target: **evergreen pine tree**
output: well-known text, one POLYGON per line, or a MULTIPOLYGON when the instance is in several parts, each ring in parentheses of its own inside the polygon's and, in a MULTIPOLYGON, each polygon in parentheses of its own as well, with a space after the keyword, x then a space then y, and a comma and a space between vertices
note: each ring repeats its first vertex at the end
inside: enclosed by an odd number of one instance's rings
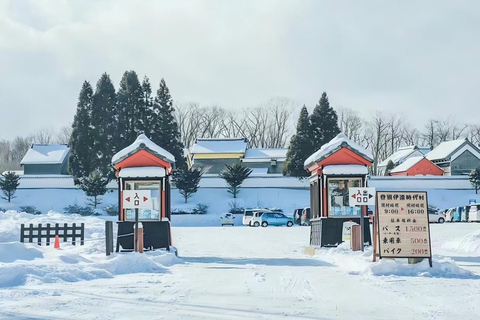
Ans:
POLYGON ((1 188, 4 195, 4 196, 1 197, 6 200, 11 201, 11 199, 15 198, 14 195, 19 184, 20 176, 15 173, 10 171, 3 174, 0 177, 0 188, 1 188))
POLYGON ((106 186, 108 182, 108 179, 104 177, 104 176, 100 169, 96 169, 91 172, 89 176, 82 179, 81 185, 81 189, 85 192, 87 196, 94 198, 89 200, 95 209, 97 205, 101 203, 102 198, 101 200, 100 196, 104 195, 107 191, 106 186))
POLYGON ((189 198, 198 191, 200 181, 203 173, 202 173, 201 169, 197 168, 189 168, 191 169, 184 168, 175 171, 174 177, 173 177, 175 185, 179 190, 180 194, 184 195, 185 204, 189 198))
POLYGON ((480 169, 478 168, 474 169, 469 173, 469 180, 475 189, 477 195, 479 188, 480 190, 480 169))
POLYGON ((89 82, 85 81, 82 86, 79 96, 76 113, 72 126, 72 132, 69 144, 70 149, 69 166, 70 173, 73 175, 76 186, 80 183, 80 179, 89 175, 92 169, 91 162, 91 149, 93 142, 90 130, 91 118, 91 114, 93 91, 89 82))
POLYGON ((232 194, 235 199, 239 191, 240 186, 243 182, 251 173, 252 169, 244 166, 240 163, 235 163, 237 164, 231 165, 226 164, 226 169, 221 172, 219 176, 224 179, 229 186, 227 191, 232 194))
POLYGON ((90 153, 91 161, 91 168, 99 169, 103 175, 113 179, 113 171, 110 164, 115 151, 113 147, 115 132, 117 129, 115 110, 116 102, 116 94, 114 86, 108 74, 104 73, 97 83, 96 90, 92 101, 91 124, 90 129, 93 142, 90 153))
POLYGON ((389 160, 386 167, 384 175, 387 176, 391 175, 390 174, 390 171, 395 168, 395 165, 392 160, 389 160))
POLYGON ((313 148, 313 152, 312 153, 320 149, 323 145, 327 143, 340 133, 340 130, 338 126, 338 118, 336 113, 334 109, 330 107, 328 99, 326 92, 323 92, 322 96, 319 102, 315 107, 310 117, 313 148))
POLYGON ((164 80, 162 78, 152 107, 152 117, 148 135, 152 141, 171 153, 175 158, 177 168, 186 168, 186 162, 183 153, 183 145, 178 125, 174 117, 173 101, 168 88, 164 80))
POLYGON ((121 80, 117 95, 117 114, 118 118, 117 127, 118 128, 115 140, 116 151, 123 149, 134 141, 140 133, 139 130, 139 114, 143 104, 143 91, 137 75, 135 71, 126 71, 121 80))
POLYGON ((142 83, 142 107, 140 110, 139 115, 138 128, 139 132, 148 135, 150 134, 150 126, 152 122, 153 114, 152 110, 153 106, 153 102, 152 91, 151 85, 147 76, 145 76, 142 83))
POLYGON ((297 122, 296 133, 291 139, 283 169, 283 174, 301 178, 309 176, 307 172, 304 168, 304 162, 314 151, 310 131, 310 125, 308 112, 306 106, 304 105, 301 110, 300 115, 297 122))

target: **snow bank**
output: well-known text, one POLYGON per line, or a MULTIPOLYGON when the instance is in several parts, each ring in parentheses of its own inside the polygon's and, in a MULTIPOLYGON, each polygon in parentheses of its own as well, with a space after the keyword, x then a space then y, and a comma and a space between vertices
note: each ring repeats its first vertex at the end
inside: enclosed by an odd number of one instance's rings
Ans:
POLYGON ((316 251, 316 256, 321 260, 334 264, 347 273, 357 275, 368 277, 377 276, 399 276, 447 278, 479 278, 476 275, 457 266, 455 262, 449 258, 434 255, 433 260, 433 268, 429 267, 428 259, 424 259, 422 262, 415 264, 408 264, 408 259, 382 259, 376 262, 372 262, 372 258, 373 254, 372 249, 368 249, 364 252, 352 252, 345 243, 335 248, 322 248, 316 251))
POLYGON ((480 230, 477 230, 468 234, 463 237, 458 238, 450 241, 445 242, 442 247, 442 249, 463 253, 473 254, 480 255, 480 230))
POLYGON ((9 287, 30 284, 36 284, 62 282, 72 282, 105 278, 111 278, 119 275, 137 273, 162 273, 167 271, 166 266, 170 266, 180 261, 174 254, 163 250, 159 250, 142 254, 136 253, 117 253, 110 256, 105 256, 104 224, 106 219, 117 219, 113 217, 84 217, 76 215, 65 215, 50 211, 47 215, 34 215, 12 211, 6 212, 0 212, 0 287, 9 287), (85 246, 76 246, 61 242, 59 251, 51 246, 39 245, 32 243, 19 243, 20 225, 23 223, 27 225, 31 223, 35 225, 41 223, 42 225, 60 223, 76 224, 85 223, 85 246))

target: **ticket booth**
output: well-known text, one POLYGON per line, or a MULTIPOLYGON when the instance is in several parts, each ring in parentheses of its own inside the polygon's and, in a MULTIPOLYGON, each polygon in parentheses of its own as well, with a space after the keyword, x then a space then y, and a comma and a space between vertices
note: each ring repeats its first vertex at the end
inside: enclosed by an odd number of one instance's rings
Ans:
POLYGON ((171 213, 171 202, 170 181, 175 161, 174 156, 148 139, 145 135, 141 134, 132 144, 114 155, 112 162, 118 182, 119 194, 119 206, 117 244, 117 251, 132 251, 135 247, 135 231, 136 219, 143 227, 143 246, 145 250, 163 248, 169 249, 172 244, 170 223, 171 213))
POLYGON ((344 222, 350 221, 359 223, 362 216, 365 223, 364 238, 371 242, 370 231, 366 206, 349 206, 349 188, 360 187, 365 187, 369 168, 374 160, 371 153, 352 141, 342 132, 328 143, 322 146, 320 150, 311 155, 305 162, 305 168, 310 174, 310 182, 311 228, 310 245, 321 246, 338 246, 342 241, 342 230, 344 222))

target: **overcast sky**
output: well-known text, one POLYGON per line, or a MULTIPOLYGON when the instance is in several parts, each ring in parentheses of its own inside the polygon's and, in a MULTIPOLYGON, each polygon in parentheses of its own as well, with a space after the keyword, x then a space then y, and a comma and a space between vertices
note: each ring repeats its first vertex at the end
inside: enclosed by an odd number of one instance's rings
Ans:
POLYGON ((117 87, 124 70, 135 70, 141 78, 147 74, 156 90, 160 78, 164 77, 176 102, 196 101, 203 105, 215 104, 227 108, 254 107, 275 96, 288 97, 312 109, 323 91, 327 91, 332 107, 344 106, 357 110, 366 118, 376 109, 388 112, 402 112, 420 128, 427 119, 454 116, 457 121, 480 123, 480 1, 210 1, 174 1, 0 0, 0 99, 1 139, 9 139, 17 135, 26 135, 36 129, 47 127, 59 128, 72 122, 80 89, 84 80, 90 81, 94 87, 102 72, 108 72, 117 87))

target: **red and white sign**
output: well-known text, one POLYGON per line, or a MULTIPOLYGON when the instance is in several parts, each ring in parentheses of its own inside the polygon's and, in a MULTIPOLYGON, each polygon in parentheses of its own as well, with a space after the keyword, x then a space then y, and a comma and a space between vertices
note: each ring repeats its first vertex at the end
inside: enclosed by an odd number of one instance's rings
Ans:
POLYGON ((153 203, 151 197, 151 192, 148 190, 123 190, 123 209, 135 209, 139 208, 146 209, 153 209, 153 203))
POLYGON ((376 191, 375 188, 369 187, 371 188, 362 188, 353 187, 349 188, 349 204, 350 206, 361 205, 375 205, 375 195, 376 191))

